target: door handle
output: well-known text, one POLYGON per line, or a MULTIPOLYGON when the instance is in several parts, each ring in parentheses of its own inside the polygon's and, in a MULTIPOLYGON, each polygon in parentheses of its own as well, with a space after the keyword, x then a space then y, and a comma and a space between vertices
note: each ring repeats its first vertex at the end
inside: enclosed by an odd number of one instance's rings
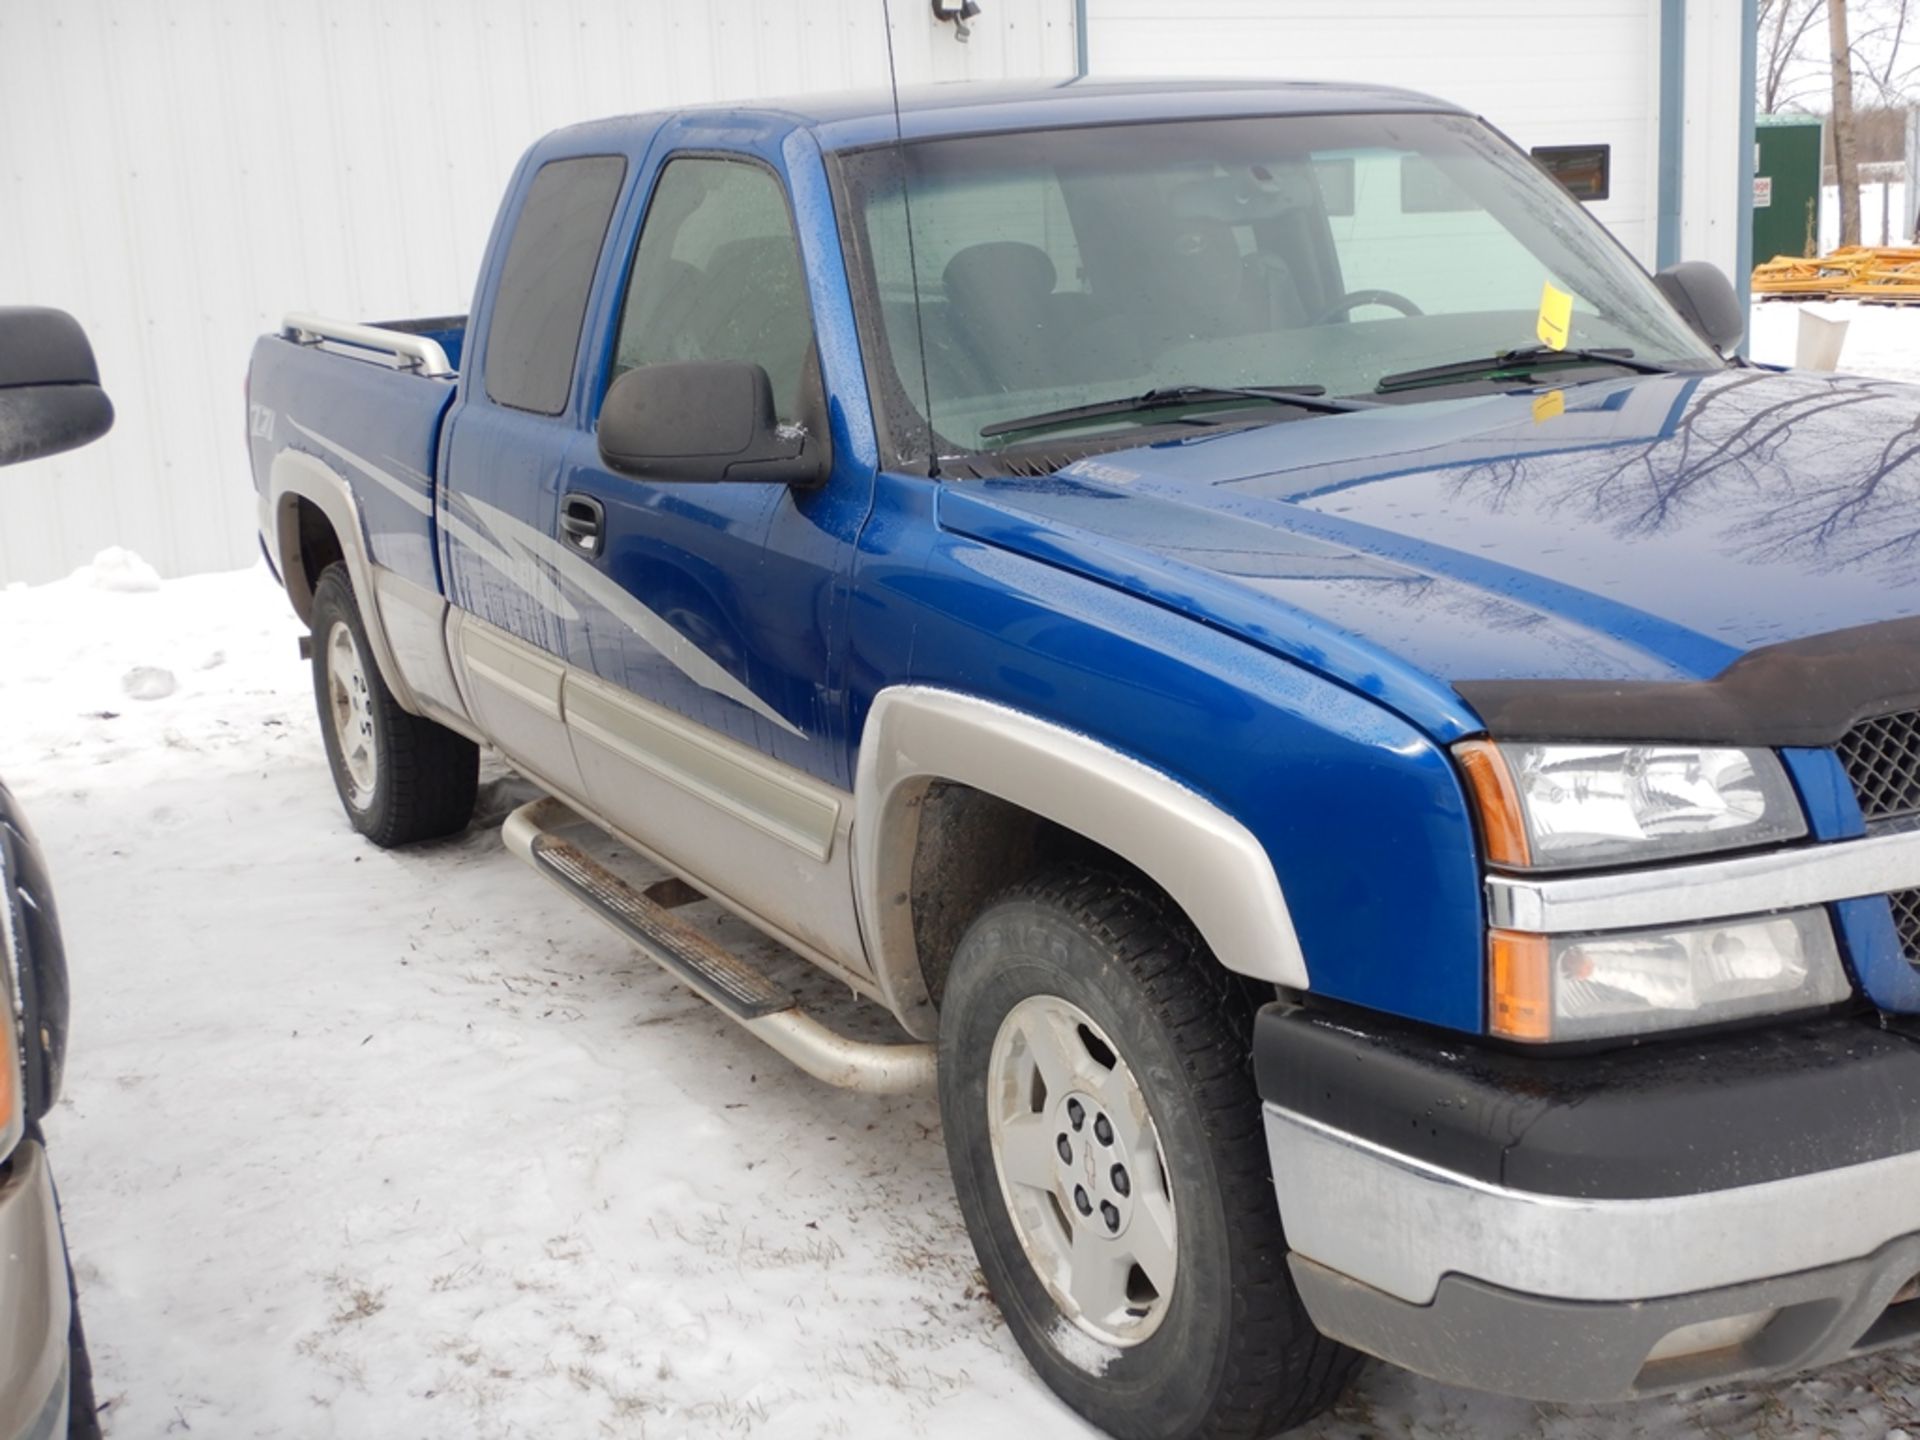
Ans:
POLYGON ((605 519, 603 503, 593 497, 570 493, 561 498, 560 527, 570 548, 588 556, 598 556, 603 548, 605 519))

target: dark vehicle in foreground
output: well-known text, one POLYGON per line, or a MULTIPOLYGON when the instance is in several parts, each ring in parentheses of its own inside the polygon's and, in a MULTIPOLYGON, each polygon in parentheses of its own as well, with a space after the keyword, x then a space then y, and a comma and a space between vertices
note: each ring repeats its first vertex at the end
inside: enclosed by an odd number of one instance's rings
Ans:
MULTIPOLYGON (((0 782, 0 1440, 98 1436, 89 1364, 41 1126, 60 1091, 68 1028, 68 980, 58 918, 43 856, 11 792, 0 782)), ((0 466, 50 455, 90 442, 107 431, 114 417, 85 334, 69 315, 43 308, 0 307, 0 466)))
POLYGON ((383 846, 457 831, 472 815, 477 746, 492 744, 549 792, 504 827, 515 854, 752 1033, 822 1079, 877 1091, 937 1082, 957 1195, 995 1301, 1034 1367, 1072 1406, 1118 1436, 1258 1436, 1301 1421, 1334 1399, 1364 1351, 1445 1380, 1544 1399, 1607 1400, 1818 1365, 1920 1333, 1920 396, 1900 384, 1767 371, 1730 359, 1743 319, 1725 278, 1695 265, 1649 277, 1531 161, 1470 114, 1407 92, 1325 86, 1080 83, 907 95, 835 98, 654 114, 569 128, 534 145, 508 188, 469 316, 365 327, 299 315, 254 348, 249 421, 263 545, 304 621, 329 760, 350 823, 383 846), (689 893, 709 894, 892 1012, 907 1044, 843 1037, 674 910, 689 893), (641 892, 578 843, 598 828, 684 880, 641 892))

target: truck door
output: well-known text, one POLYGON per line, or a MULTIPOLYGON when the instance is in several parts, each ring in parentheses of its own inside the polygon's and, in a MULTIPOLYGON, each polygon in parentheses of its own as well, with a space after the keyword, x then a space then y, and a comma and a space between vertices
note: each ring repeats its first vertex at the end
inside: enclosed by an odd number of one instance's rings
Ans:
POLYGON ((721 889, 814 950, 842 959, 855 928, 846 883, 845 618, 853 545, 871 499, 872 470, 841 455, 824 485, 803 493, 775 483, 642 481, 610 470, 600 458, 592 426, 608 384, 632 367, 695 360, 749 361, 767 369, 780 420, 829 434, 808 277, 783 178, 755 155, 668 152, 653 178, 636 240, 606 310, 610 340, 563 477, 557 536, 602 577, 586 597, 567 676, 566 712, 582 779, 598 812, 694 876, 713 876, 721 889))
POLYGON ((447 592, 456 609, 452 643, 475 719, 498 748, 551 785, 577 793, 580 781, 561 712, 562 660, 580 618, 580 602, 556 567, 562 557, 551 542, 562 463, 577 427, 571 405, 583 322, 607 233, 629 164, 624 156, 603 154, 554 158, 525 174, 502 206, 512 230, 495 236, 490 272, 498 278, 471 321, 479 334, 443 450, 440 518, 447 592))

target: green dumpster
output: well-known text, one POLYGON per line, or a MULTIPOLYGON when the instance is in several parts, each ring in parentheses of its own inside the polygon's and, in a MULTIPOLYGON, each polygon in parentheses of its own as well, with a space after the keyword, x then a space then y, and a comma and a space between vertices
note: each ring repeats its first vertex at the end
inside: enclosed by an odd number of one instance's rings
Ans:
POLYGON ((1815 115, 1777 114, 1756 116, 1752 255, 1757 264, 1778 256, 1811 257, 1818 253, 1822 163, 1822 119, 1815 115))

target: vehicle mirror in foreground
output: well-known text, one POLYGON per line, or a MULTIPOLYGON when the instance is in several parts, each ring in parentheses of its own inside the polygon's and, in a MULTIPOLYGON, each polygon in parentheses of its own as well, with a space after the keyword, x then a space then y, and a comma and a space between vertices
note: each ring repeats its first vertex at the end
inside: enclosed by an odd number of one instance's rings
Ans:
POLYGON ((0 466, 57 454, 94 441, 110 429, 114 416, 112 404, 101 386, 91 346, 81 325, 64 311, 39 307, 0 307, 0 466))

